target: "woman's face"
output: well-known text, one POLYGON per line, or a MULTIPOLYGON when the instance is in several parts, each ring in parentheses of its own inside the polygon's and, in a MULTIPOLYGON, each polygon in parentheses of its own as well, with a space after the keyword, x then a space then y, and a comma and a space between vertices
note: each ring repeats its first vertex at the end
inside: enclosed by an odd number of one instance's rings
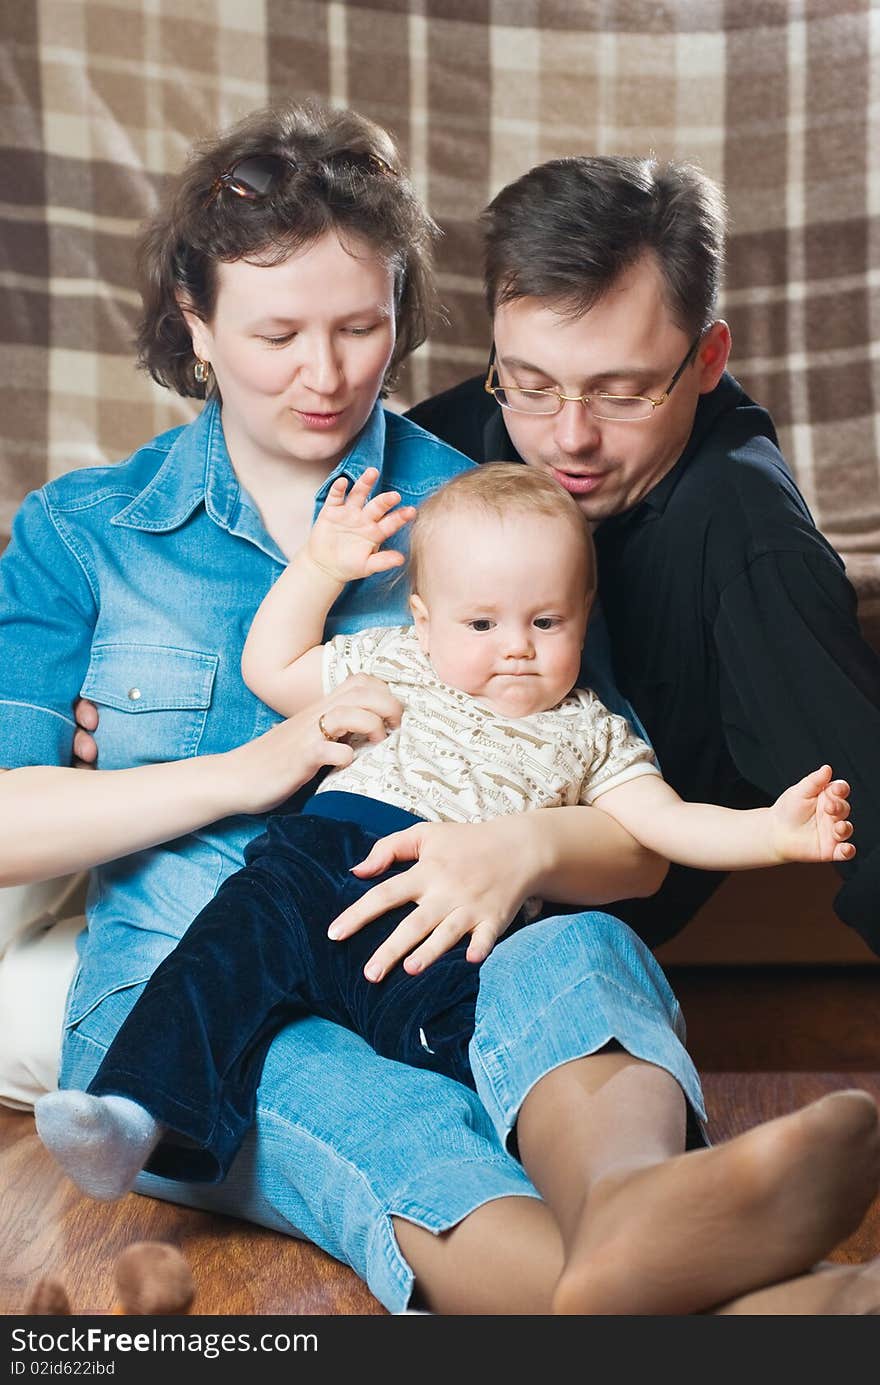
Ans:
POLYGON ((378 396, 395 344, 394 285, 392 268, 365 242, 349 236, 344 245, 332 230, 279 264, 265 265, 244 260, 218 264, 218 289, 214 316, 207 323, 186 312, 196 354, 211 365, 221 394, 224 433, 233 463, 299 462, 330 471, 343 457, 366 422, 378 396))

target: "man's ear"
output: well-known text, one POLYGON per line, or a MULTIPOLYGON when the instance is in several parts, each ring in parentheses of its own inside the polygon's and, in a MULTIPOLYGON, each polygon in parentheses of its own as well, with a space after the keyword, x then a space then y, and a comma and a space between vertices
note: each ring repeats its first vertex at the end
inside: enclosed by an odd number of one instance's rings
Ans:
POLYGON ((425 654, 429 655, 428 635, 429 631, 429 613, 419 594, 411 593, 409 600, 409 605, 414 621, 414 627, 421 649, 425 654))
POLYGON ((731 333, 727 323, 720 319, 714 322, 700 343, 697 354, 697 360, 700 377, 699 393, 709 393, 717 386, 727 365, 731 349, 731 333))
POLYGON ((204 319, 197 314, 189 299, 184 294, 177 294, 177 302, 192 339, 194 355, 199 359, 211 363, 212 340, 210 330, 204 319))

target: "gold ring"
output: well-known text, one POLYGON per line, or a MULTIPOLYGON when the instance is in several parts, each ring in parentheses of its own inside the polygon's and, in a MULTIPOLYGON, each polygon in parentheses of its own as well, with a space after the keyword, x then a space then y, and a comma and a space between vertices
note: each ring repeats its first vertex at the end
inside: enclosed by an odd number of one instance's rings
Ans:
POLYGON ((336 738, 329 734, 324 723, 324 714, 320 714, 318 721, 318 727, 324 739, 332 742, 336 738))

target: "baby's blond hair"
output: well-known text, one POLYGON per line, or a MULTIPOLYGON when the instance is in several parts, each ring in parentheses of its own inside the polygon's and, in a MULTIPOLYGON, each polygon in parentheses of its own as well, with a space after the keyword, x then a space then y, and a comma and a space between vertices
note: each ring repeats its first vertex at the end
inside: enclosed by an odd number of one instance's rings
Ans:
POLYGON ((551 477, 524 464, 497 461, 486 463, 460 473, 442 486, 421 504, 412 523, 408 572, 410 592, 421 593, 424 586, 427 550, 438 520, 455 511, 482 509, 501 519, 512 513, 541 514, 568 523, 583 543, 587 594, 592 594, 596 584, 596 560, 592 535, 586 518, 574 499, 551 477))

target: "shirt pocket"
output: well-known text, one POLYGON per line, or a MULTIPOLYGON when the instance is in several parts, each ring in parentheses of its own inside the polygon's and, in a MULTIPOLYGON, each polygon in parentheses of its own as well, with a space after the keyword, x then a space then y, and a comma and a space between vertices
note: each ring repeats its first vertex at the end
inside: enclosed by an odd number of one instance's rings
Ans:
POLYGON ((190 650, 142 644, 105 643, 93 646, 81 695, 98 705, 99 723, 96 735, 99 768, 114 769, 183 759, 197 754, 211 703, 219 656, 190 650))

